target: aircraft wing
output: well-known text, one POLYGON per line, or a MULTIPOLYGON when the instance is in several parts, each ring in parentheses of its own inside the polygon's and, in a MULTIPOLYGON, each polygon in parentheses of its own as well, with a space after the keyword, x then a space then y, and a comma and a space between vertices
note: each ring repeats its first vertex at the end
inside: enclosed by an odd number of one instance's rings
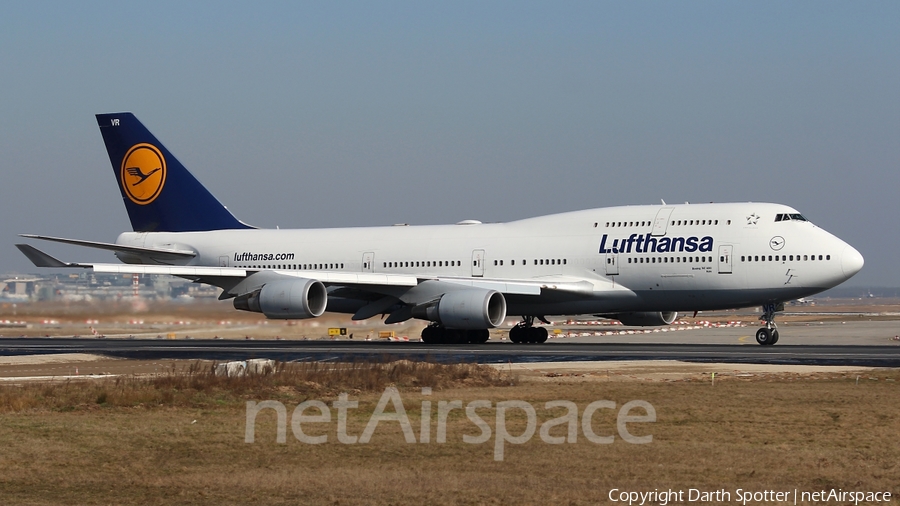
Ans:
MULTIPOLYGON (((71 268, 86 268, 98 273, 158 275, 170 275, 206 282, 224 288, 223 298, 228 298, 251 291, 274 279, 281 278, 302 278, 318 280, 327 286, 346 287, 371 290, 377 293, 398 294, 397 288, 412 288, 427 280, 461 287, 465 286, 493 290, 509 295, 539 295, 547 291, 582 293, 593 293, 596 287, 591 282, 574 278, 548 278, 528 281, 484 278, 442 277, 422 277, 404 274, 369 273, 334 271, 321 271, 269 270, 259 271, 229 267, 94 263, 64 262, 28 244, 17 244, 16 247, 38 267, 71 268)), ((81 244, 75 240, 59 240, 76 244, 81 244)))

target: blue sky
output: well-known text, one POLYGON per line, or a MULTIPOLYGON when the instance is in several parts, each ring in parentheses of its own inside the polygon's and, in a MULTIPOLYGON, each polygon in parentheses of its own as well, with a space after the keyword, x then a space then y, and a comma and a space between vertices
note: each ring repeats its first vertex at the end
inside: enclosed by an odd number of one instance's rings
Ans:
MULTIPOLYGON (((17 233, 30 232, 108 241, 130 227, 93 115, 100 112, 133 111, 202 182, 242 220, 260 226, 302 227, 448 223, 470 218, 499 221, 591 207, 666 202, 777 201, 797 208, 813 221, 857 247, 866 256, 866 267, 850 284, 900 286, 900 269, 896 268, 900 175, 900 6, 895 2, 569 2, 565 3, 495 2, 349 2, 285 3, 167 2, 13 2, 0 4, 0 158, 5 191, 0 203, 1 270, 34 271, 13 246, 17 233)), ((50 246, 55 253, 76 260, 98 259, 96 252, 50 246)))

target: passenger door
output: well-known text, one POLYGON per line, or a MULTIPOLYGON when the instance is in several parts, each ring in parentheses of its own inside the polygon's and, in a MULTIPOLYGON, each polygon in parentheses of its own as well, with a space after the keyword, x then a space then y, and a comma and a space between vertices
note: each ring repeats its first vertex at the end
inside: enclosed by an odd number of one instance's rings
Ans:
POLYGON ((658 212, 653 225, 652 236, 661 236, 665 235, 670 217, 675 207, 663 207, 658 212))
POLYGON ((721 274, 732 274, 733 250, 733 245, 719 245, 718 272, 721 274))
POLYGON ((374 252, 367 252, 363 254, 362 265, 362 272, 374 272, 374 252))
POLYGON ((484 250, 473 250, 472 257, 472 277, 484 277, 484 250))
POLYGON ((618 254, 612 253, 607 253, 605 258, 606 266, 606 275, 619 275, 618 266, 618 254))

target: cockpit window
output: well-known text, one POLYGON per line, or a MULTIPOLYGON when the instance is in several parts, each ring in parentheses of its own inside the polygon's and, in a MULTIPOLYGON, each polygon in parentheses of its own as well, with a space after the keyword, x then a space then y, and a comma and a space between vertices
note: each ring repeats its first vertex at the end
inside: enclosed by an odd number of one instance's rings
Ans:
POLYGON ((776 215, 775 220, 776 222, 785 221, 802 221, 804 222, 809 221, 799 213, 780 213, 776 215))

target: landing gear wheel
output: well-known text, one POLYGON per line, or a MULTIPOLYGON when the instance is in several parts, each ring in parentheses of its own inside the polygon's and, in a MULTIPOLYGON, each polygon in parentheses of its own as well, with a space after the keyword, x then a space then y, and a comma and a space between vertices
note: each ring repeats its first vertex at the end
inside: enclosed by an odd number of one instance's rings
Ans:
POLYGON ((516 325, 510 329, 509 333, 509 337, 510 341, 517 344, 525 342, 524 339, 527 334, 527 327, 516 325))
POLYGON ((471 330, 467 332, 468 338, 468 342, 472 344, 482 344, 488 341, 490 337, 490 333, 488 329, 480 329, 478 330, 471 330))
POLYGON ((440 328, 433 326, 428 326, 423 329, 421 333, 421 339, 423 343, 429 344, 433 344, 438 342, 440 335, 440 328))
POLYGON ((544 327, 534 327, 533 330, 535 330, 533 343, 542 343, 546 342, 549 336, 548 330, 544 327))
POLYGON ((762 306, 763 314, 761 321, 765 322, 765 327, 759 329, 756 334, 756 340, 761 345, 773 345, 777 343, 779 338, 779 334, 775 322, 775 318, 776 312, 784 311, 784 303, 769 303, 762 306))
POLYGON ((772 331, 770 329, 763 327, 758 330, 756 334, 756 341, 761 345, 769 345, 774 344, 772 331))
POLYGON ((437 324, 433 324, 423 329, 421 336, 422 342, 428 344, 448 344, 456 342, 458 331, 451 329, 447 329, 441 325, 437 324))
MULTIPOLYGON (((525 316, 523 321, 510 329, 509 334, 510 341, 517 344, 522 343, 544 343, 548 338, 548 332, 546 328, 533 326, 535 317, 533 316, 525 316)), ((544 321, 542 317, 537 317, 542 319, 544 321)))
POLYGON ((422 330, 421 337, 423 343, 430 344, 479 344, 486 343, 490 337, 490 333, 488 329, 477 329, 471 330, 453 329, 449 329, 439 324, 432 324, 422 330))

